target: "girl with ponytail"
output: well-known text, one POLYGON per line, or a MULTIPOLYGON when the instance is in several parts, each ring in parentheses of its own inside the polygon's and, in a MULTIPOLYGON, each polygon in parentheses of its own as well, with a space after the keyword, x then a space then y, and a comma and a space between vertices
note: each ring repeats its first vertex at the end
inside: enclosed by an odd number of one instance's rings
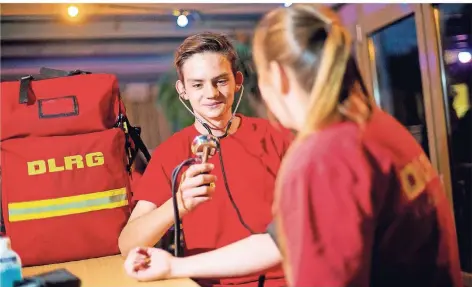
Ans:
MULTIPOLYGON (((322 5, 295 4, 287 8, 279 8, 267 14, 256 28, 253 48, 261 93, 270 110, 281 124, 295 131, 297 136, 284 158, 277 177, 276 194, 273 206, 274 223, 269 226, 266 234, 258 234, 213 251, 185 258, 173 258, 162 250, 152 249, 155 266, 138 272, 129 271, 130 275, 141 280, 181 277, 228 277, 246 274, 262 274, 282 261, 288 285, 314 287, 339 286, 426 286, 462 287, 455 230, 450 206, 439 178, 422 149, 411 135, 400 123, 377 107, 365 87, 351 52, 351 37, 333 11, 322 5)), ((127 270, 134 270, 138 256, 127 259, 127 270)))
POLYGON ((275 218, 275 235, 283 260, 285 275, 290 286, 462 286, 455 232, 451 209, 438 176, 421 148, 410 133, 397 121, 377 107, 365 88, 351 53, 351 37, 332 11, 321 5, 299 4, 286 9, 278 9, 265 16, 256 30, 254 42, 254 53, 262 96, 270 109, 283 125, 296 131, 298 136, 287 153, 278 174, 276 195, 273 210, 275 218))

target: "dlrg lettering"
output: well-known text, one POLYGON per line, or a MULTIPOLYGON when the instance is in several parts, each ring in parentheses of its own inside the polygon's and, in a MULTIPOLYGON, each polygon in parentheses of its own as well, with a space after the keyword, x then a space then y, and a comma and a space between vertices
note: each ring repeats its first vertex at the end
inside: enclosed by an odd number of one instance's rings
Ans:
POLYGON ((63 158, 63 165, 57 162, 55 158, 44 160, 39 160, 27 162, 28 170, 28 175, 37 175, 46 173, 59 172, 70 170, 77 169, 81 169, 85 167, 85 166, 89 167, 100 166, 104 164, 104 157, 102 152, 93 152, 85 155, 85 161, 83 155, 77 155, 67 156, 63 158))

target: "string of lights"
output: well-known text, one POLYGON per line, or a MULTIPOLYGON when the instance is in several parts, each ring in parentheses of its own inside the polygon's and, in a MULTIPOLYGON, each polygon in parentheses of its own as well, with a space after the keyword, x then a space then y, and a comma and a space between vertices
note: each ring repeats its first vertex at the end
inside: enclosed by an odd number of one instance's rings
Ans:
MULTIPOLYGON (((171 12, 176 18, 176 22, 177 26, 181 27, 185 27, 192 21, 201 21, 202 19, 200 11, 194 10, 188 10, 176 9, 171 12)), ((170 13, 166 10, 160 9, 156 9, 156 7, 144 6, 129 5, 115 4, 99 4, 102 6, 106 5, 107 8, 124 9, 145 10, 149 11, 151 9, 160 15, 170 13)), ((75 19, 79 17, 81 12, 79 6, 72 4, 67 7, 67 14, 71 19, 75 19)), ((283 7, 289 7, 293 4, 289 2, 285 2, 283 7)))

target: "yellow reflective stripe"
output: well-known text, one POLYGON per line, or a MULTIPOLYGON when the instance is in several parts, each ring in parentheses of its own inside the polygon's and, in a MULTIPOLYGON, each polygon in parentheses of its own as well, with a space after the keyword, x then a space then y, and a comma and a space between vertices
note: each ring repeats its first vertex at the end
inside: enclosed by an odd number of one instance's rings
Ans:
POLYGON ((9 215, 9 221, 12 222, 23 221, 27 220, 40 219, 55 217, 69 215, 89 212, 107 209, 111 209, 120 207, 128 205, 128 200, 122 200, 122 201, 105 204, 101 205, 78 208, 45 212, 31 214, 13 215, 9 215))
POLYGON ((87 194, 52 199, 12 203, 8 204, 9 221, 12 222, 48 218, 82 213, 107 209, 112 209, 128 205, 127 193, 126 187, 122 188, 87 194))
POLYGON ((102 198, 109 197, 126 194, 126 188, 119 188, 121 189, 116 189, 99 192, 81 195, 65 197, 53 199, 48 199, 44 200, 21 202, 13 203, 9 203, 8 206, 9 209, 20 209, 38 207, 43 207, 47 206, 63 204, 79 202, 89 200, 102 198))

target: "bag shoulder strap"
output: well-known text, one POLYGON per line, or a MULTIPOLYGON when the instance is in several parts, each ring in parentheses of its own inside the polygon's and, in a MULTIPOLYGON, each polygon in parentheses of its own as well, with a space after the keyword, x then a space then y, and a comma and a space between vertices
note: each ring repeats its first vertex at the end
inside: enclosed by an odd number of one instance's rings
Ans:
POLYGON ((121 128, 124 132, 126 137, 125 142, 126 140, 126 147, 128 158, 128 171, 130 171, 136 157, 140 150, 148 162, 151 160, 151 156, 146 146, 141 137, 141 128, 132 126, 126 116, 120 112, 118 120, 116 123, 115 127, 121 128), (134 144, 135 148, 133 149, 131 146, 130 139, 134 144))
POLYGON ((150 161, 151 157, 151 156, 148 149, 147 148, 140 135, 141 131, 141 128, 132 126, 129 125, 129 133, 131 138, 135 144, 137 150, 140 150, 143 154, 148 162, 150 161))

